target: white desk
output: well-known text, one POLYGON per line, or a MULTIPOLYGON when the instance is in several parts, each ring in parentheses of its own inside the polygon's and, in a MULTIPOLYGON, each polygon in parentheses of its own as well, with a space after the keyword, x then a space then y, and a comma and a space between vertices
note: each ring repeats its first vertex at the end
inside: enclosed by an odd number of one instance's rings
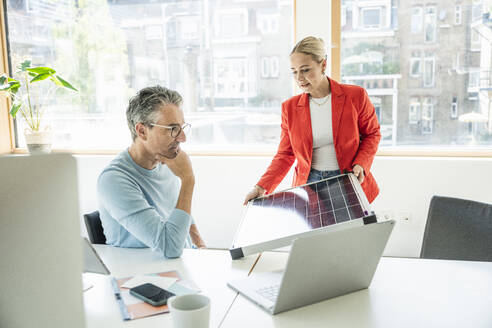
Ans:
MULTIPOLYGON (((232 261, 228 251, 208 250, 196 250, 186 249, 180 259, 166 260, 149 249, 136 249, 120 248, 103 245, 94 245, 98 253, 109 269, 112 275, 118 278, 138 274, 177 270, 184 278, 193 280, 205 295, 211 298, 211 322, 210 327, 218 327, 237 294, 226 286, 226 281, 246 276, 257 258, 252 256, 238 261, 232 261)), ((84 278, 85 282, 94 286, 90 289, 83 293, 86 316, 86 324, 88 328, 133 327, 171 327, 170 315, 166 314, 124 322, 117 305, 109 277, 97 274, 91 274, 85 273, 84 278)))
MULTIPOLYGON (((271 316, 240 295, 235 301, 224 321, 222 327, 373 327, 396 327, 400 328, 411 327, 459 327, 488 328, 492 327, 492 262, 473 262, 394 258, 382 258, 374 277, 370 288, 301 308, 271 316)), ((284 268, 288 254, 283 253, 265 252, 261 257, 251 274, 284 268)))
MULTIPOLYGON (((343 296, 272 316, 228 288, 226 281, 246 276, 257 257, 253 256, 232 262, 228 251, 214 250, 185 250, 181 259, 165 260, 148 249, 124 249, 100 245, 96 249, 115 277, 131 276, 140 273, 150 273, 176 269, 185 277, 193 280, 212 301, 210 327, 233 327, 379 327, 413 327, 471 327, 475 328, 492 327, 492 262, 445 261, 395 258, 383 258, 377 270, 370 288, 343 296)), ((93 283, 94 287, 84 293, 87 327, 171 327, 170 316, 166 314, 124 322, 121 318, 108 277, 94 274, 85 274, 87 281, 93 283)), ((251 274, 284 268, 288 253, 266 252, 261 257, 251 274)))

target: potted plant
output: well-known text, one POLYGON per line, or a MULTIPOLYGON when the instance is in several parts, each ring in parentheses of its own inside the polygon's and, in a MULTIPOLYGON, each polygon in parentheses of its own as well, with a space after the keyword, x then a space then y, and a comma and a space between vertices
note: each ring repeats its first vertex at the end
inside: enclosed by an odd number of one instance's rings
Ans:
POLYGON ((18 80, 4 74, 0 76, 0 92, 11 98, 11 104, 10 113, 14 119, 20 113, 26 123, 27 127, 24 131, 25 138, 28 149, 31 154, 40 153, 49 153, 51 150, 51 131, 50 126, 42 123, 42 119, 44 111, 42 104, 32 102, 34 101, 32 84, 42 81, 49 81, 54 84, 54 88, 65 88, 76 92, 79 91, 63 78, 56 74, 55 70, 49 67, 31 67, 31 60, 26 60, 18 65, 16 75, 20 76, 18 80))

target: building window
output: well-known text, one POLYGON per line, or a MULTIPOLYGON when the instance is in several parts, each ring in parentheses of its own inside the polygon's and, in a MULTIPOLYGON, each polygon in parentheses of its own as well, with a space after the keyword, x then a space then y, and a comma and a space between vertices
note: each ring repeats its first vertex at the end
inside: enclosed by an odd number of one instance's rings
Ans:
POLYGON ((341 25, 343 28, 346 24, 347 20, 347 6, 343 5, 341 8, 341 25))
POLYGON ((409 124, 416 124, 419 122, 420 118, 420 108, 421 106, 419 98, 414 97, 416 98, 410 98, 409 114, 408 121, 409 119, 409 124))
POLYGON ((370 97, 370 100, 373 105, 374 106, 376 115, 378 119, 378 122, 381 123, 381 111, 382 101, 380 97, 370 97))
POLYGON ((278 56, 273 56, 275 57, 262 57, 260 67, 261 65, 261 77, 264 78, 277 78, 279 75, 279 60, 278 56))
POLYGON ((433 54, 426 54, 425 58, 424 59, 424 70, 423 83, 424 87, 433 87, 435 82, 435 58, 433 54))
POLYGON ((422 7, 414 7, 412 8, 411 25, 411 32, 414 33, 420 33, 422 30, 422 7))
POLYGON ((422 134, 432 134, 433 130, 433 122, 434 106, 432 98, 428 97, 426 97, 423 104, 422 109, 421 124, 422 122, 422 134))
POLYGON ((480 70, 478 69, 474 69, 469 72, 469 81, 468 88, 472 88, 471 89, 480 87, 479 86, 480 76, 480 70))
POLYGON ((363 8, 361 9, 362 21, 362 27, 366 29, 376 29, 381 27, 381 8, 363 8))
POLYGON ((248 11, 245 9, 226 9, 222 10, 217 13, 218 18, 215 22, 215 35, 219 37, 235 37, 244 36, 248 34, 248 11))
POLYGON ((462 22, 462 6, 460 5, 456 5, 455 8, 455 19, 454 24, 456 25, 460 25, 462 22))
POLYGON ((248 96, 247 65, 247 58, 216 58, 214 67, 215 71, 215 92, 217 97, 226 98, 230 97, 233 98, 240 98, 248 96))
POLYGON ((413 77, 420 77, 422 69, 421 68, 421 61, 422 63, 420 51, 416 51, 412 53, 412 57, 410 59, 410 76, 413 77))
POLYGON ((457 97, 453 97, 452 99, 451 108, 451 118, 456 119, 458 116, 458 104, 457 97))
POLYGON ((436 42, 436 7, 434 6, 427 6, 425 9, 425 22, 424 20, 425 27, 424 31, 425 35, 425 39, 424 37, 425 42, 429 43, 436 42))
POLYGON ((472 21, 478 20, 482 18, 482 11, 483 9, 482 0, 473 0, 472 9, 472 21))
POLYGON ((278 33, 279 29, 279 15, 268 15, 260 14, 262 15, 258 15, 258 22, 257 26, 259 30, 260 30, 262 34, 274 34, 278 33))

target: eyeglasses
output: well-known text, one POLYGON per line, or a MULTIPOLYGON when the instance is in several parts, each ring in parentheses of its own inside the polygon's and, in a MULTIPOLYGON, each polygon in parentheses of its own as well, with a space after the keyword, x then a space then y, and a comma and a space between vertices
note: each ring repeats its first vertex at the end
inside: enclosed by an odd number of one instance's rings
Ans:
POLYGON ((154 126, 155 126, 171 130, 171 136, 174 138, 176 138, 183 132, 186 134, 184 135, 188 134, 191 128, 191 124, 187 123, 185 123, 181 126, 177 125, 170 125, 172 126, 166 125, 161 125, 152 123, 149 125, 154 126))

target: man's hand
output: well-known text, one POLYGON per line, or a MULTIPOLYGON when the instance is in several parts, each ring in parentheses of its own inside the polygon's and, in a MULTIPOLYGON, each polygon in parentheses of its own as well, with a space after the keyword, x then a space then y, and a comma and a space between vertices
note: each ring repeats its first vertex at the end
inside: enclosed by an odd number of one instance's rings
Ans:
POLYGON ((353 171, 354 175, 358 178, 359 183, 362 184, 364 180, 365 177, 364 170, 360 165, 356 164, 355 166, 354 164, 353 171))
POLYGON ((190 236, 194 245, 198 248, 206 248, 205 242, 203 241, 195 223, 190 226, 190 236))
POLYGON ((162 157, 161 162, 162 163, 168 166, 171 171, 184 182, 187 181, 194 181, 194 175, 190 158, 184 151, 180 150, 177 155, 174 159, 170 159, 162 157))

